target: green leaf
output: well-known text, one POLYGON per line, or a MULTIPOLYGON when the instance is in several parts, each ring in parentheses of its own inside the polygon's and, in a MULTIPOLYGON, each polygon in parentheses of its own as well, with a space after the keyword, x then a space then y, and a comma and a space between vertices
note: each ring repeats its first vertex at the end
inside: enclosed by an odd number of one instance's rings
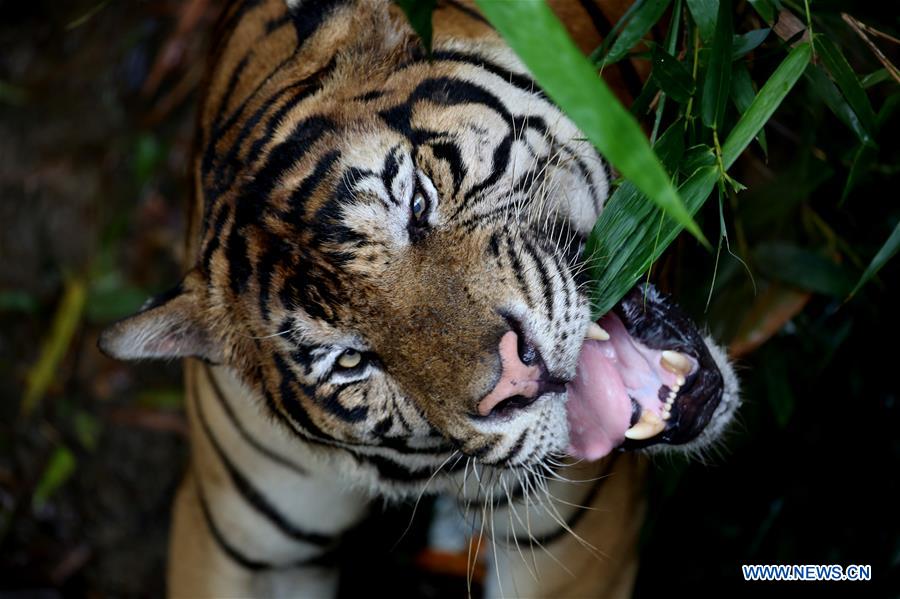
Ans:
POLYGON ((43 473, 32 495, 32 503, 33 509, 38 510, 42 508, 53 494, 71 477, 75 470, 77 463, 76 458, 69 449, 61 445, 56 448, 48 461, 43 473))
POLYGON ((30 368, 26 376, 25 392, 22 399, 21 410, 24 415, 29 415, 40 402, 58 374, 58 367, 65 356, 76 332, 82 321, 86 294, 86 283, 81 277, 72 277, 67 281, 48 334, 43 341, 40 354, 37 360, 30 368))
POLYGON ((703 124, 710 128, 721 129, 722 122, 730 89, 732 38, 732 10, 730 2, 720 2, 718 16, 701 97, 701 116, 703 124))
MULTIPOLYGON (((601 67, 608 66, 617 62, 626 56, 629 50, 636 46, 648 31, 657 23, 672 0, 639 0, 627 23, 621 31, 609 51, 599 63, 601 67)), ((484 11, 484 5, 491 0, 479 0, 479 4, 484 11)))
POLYGON ((686 208, 635 119, 625 110, 574 44, 548 6, 541 0, 524 0, 509 2, 478 0, 478 4, 485 15, 524 62, 544 90, 566 113, 585 135, 610 162, 652 200, 704 243, 708 245, 686 208))
POLYGON ((31 294, 23 290, 10 289, 12 290, 0 291, 0 312, 6 311, 33 314, 37 312, 40 306, 37 298, 31 294))
POLYGON ((719 7, 719 0, 687 0, 689 10, 700 32, 701 39, 706 43, 712 40, 716 27, 717 15, 719 7))
POLYGON ((678 102, 687 102, 694 93, 695 89, 695 84, 690 72, 686 66, 658 45, 654 45, 651 52, 653 64, 652 76, 656 81, 662 91, 678 102))
POLYGON ((869 133, 874 131, 876 117, 871 104, 859 80, 839 48, 827 37, 820 34, 814 37, 814 47, 820 57, 837 84, 842 93, 864 127, 869 133))
MULTIPOLYGON (((738 113, 742 115, 748 110, 756 94, 750 75, 745 63, 738 62, 733 65, 732 76, 732 84, 731 95, 738 113)), ((761 128, 756 138, 765 155, 768 156, 767 144, 765 136, 765 129, 761 128)))
POLYGON ((685 153, 680 165, 680 171, 688 177, 701 167, 712 166, 716 164, 716 158, 714 149, 710 146, 705 144, 699 144, 689 148, 685 153))
MULTIPOLYGON (((589 237, 587 244, 586 259, 592 264, 591 275, 596 284, 592 291, 592 313, 596 316, 606 313, 640 278, 680 232, 681 226, 645 200, 633 184, 625 183, 614 193, 589 237)), ((811 55, 809 43, 802 43, 793 49, 775 71, 750 104, 723 144, 723 163, 729 168, 762 128, 803 73, 811 55)), ((678 190, 689 213, 694 215, 708 198, 719 177, 718 167, 713 164, 697 168, 678 190)), ((656 147, 662 147, 667 135, 683 132, 683 123, 677 120, 660 139, 656 147)), ((710 150, 702 148, 696 150, 699 165, 710 150)), ((694 151, 688 150, 686 158, 694 151)))
MULTIPOLYGON (((878 154, 878 147, 861 143, 855 152, 852 164, 846 180, 839 206, 843 205, 852 190, 856 187, 872 166, 878 154)), ((882 130, 885 124, 900 105, 900 95, 894 94, 887 99, 882 106, 876 118, 875 129, 876 134, 882 130)))
POLYGON ((770 279, 778 280, 802 289, 836 297, 844 297, 852 285, 852 278, 847 271, 831 260, 816 252, 784 242, 769 242, 758 245, 754 252, 754 261, 761 272, 770 279))
MULTIPOLYGON (((593 265, 591 276, 595 283, 592 293, 592 315, 599 316, 609 311, 624 294, 628 292, 681 231, 682 227, 666 216, 656 207, 651 204, 630 184, 625 184, 614 193, 589 237, 586 256, 593 265)), ((718 169, 713 165, 698 170, 678 188, 690 213, 694 214, 708 198, 718 178, 718 169)))
POLYGON ((803 73, 811 57, 811 47, 807 42, 797 45, 782 62, 765 83, 734 127, 722 146, 722 158, 726 169, 730 167, 763 127, 803 73))
POLYGON ((433 32, 432 17, 433 12, 436 6, 436 0, 395 0, 405 14, 411 26, 421 39, 426 50, 429 54, 431 50, 433 32))
POLYGON ((743 34, 735 35, 732 42, 732 59, 733 61, 741 58, 758 47, 767 37, 770 31, 769 27, 750 31, 743 34))
POLYGON ((864 90, 881 83, 892 80, 890 73, 884 68, 882 68, 866 75, 859 81, 864 90))
POLYGON ((74 413, 72 417, 72 423, 74 434, 82 445, 89 450, 93 450, 96 448, 100 433, 101 427, 99 420, 91 414, 83 410, 79 410, 74 413))
POLYGON ((900 247, 900 222, 898 222, 888 239, 876 254, 850 294, 851 297, 857 293, 897 252, 900 247))
POLYGON ((776 12, 769 0, 748 0, 756 12, 763 18, 765 22, 770 24, 774 23, 776 12))
POLYGON ((645 116, 649 110, 651 104, 659 89, 656 80, 651 76, 645 83, 641 91, 632 103, 629 112, 639 118, 645 116))
POLYGON ((868 145, 874 144, 870 131, 863 125, 856 113, 821 67, 811 63, 806 70, 805 77, 812 85, 816 93, 824 102, 835 116, 857 135, 861 142, 868 145))

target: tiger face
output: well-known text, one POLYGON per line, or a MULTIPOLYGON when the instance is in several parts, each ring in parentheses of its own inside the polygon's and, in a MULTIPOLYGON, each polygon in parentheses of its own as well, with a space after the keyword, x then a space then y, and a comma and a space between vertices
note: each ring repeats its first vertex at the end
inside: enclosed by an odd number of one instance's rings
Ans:
POLYGON ((583 246, 609 192, 608 168, 574 125, 543 95, 511 52, 501 45, 438 45, 430 59, 417 54, 412 36, 391 15, 376 12, 354 21, 361 28, 389 29, 378 44, 356 41, 334 55, 266 80, 235 110, 226 99, 206 111, 198 181, 205 212, 197 262, 177 290, 106 332, 100 346, 119 357, 195 356, 231 367, 284 426, 307 442, 350 450, 359 455, 429 455, 442 459, 456 451, 497 467, 527 467, 563 454, 594 460, 617 448, 705 442, 726 424, 736 404, 736 382, 720 351, 708 346, 670 301, 651 290, 631 296, 598 323, 591 321, 583 246))

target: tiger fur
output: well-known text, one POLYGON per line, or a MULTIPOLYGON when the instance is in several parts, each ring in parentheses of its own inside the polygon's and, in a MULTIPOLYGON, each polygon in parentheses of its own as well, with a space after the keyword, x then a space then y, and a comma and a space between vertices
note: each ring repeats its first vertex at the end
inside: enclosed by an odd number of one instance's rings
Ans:
MULTIPOLYGON (((452 0, 437 3, 432 54, 427 55, 397 7, 384 0, 241 0, 227 3, 217 29, 198 119, 185 276, 179 286, 102 335, 101 348, 119 358, 184 358, 192 456, 175 503, 167 586, 171 597, 335 596, 338 566, 332 560, 342 534, 365 516, 372 499, 415 500, 425 493, 450 493, 473 523, 493 567, 485 581, 489 597, 624 597, 630 594, 637 568, 637 541, 644 514, 644 457, 616 452, 596 462, 564 463, 568 431, 561 384, 571 380, 590 319, 580 252, 609 192, 609 168, 566 117, 552 104, 472 3, 452 0), (495 419, 481 409, 503 366, 496 345, 512 329, 536 347, 555 386, 527 406, 495 419)), ((598 43, 606 23, 615 22, 625 6, 561 0, 550 4, 585 52, 598 43)), ((737 403, 737 383, 721 349, 709 348, 725 379, 723 398, 701 438, 710 441, 725 427, 737 403)), ((643 75, 631 62, 611 76, 627 84, 643 75)))

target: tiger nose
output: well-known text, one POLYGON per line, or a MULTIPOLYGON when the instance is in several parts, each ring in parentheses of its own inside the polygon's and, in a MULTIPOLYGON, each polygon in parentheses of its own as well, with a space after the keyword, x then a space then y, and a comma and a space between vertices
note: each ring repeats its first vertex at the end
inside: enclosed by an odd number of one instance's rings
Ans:
POLYGON ((522 408, 534 402, 545 389, 547 377, 543 362, 536 348, 513 331, 508 331, 501 338, 499 344, 499 353, 501 364, 501 374, 494 388, 480 400, 477 407, 478 413, 483 417, 506 408, 515 409, 522 408))

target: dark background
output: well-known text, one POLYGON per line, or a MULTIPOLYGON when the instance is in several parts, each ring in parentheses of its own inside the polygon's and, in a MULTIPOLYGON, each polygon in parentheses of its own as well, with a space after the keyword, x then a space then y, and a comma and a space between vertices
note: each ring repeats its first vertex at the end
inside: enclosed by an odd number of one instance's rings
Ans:
MULTIPOLYGON (((162 593, 169 506, 187 455, 178 364, 123 365, 102 357, 94 347, 99 329, 178 280, 186 178, 194 105, 216 2, 206 1, 0 1, 0 381, 0 592, 80 597, 156 597, 162 593)), ((854 138, 801 80, 768 127, 768 161, 754 145, 734 172, 750 189, 723 207, 733 251, 747 261, 753 280, 738 261, 723 253, 713 285, 714 257, 683 236, 654 270, 654 280, 674 293, 690 313, 736 351, 746 400, 732 435, 701 461, 662 458, 654 463, 637 596, 656 597, 687 591, 710 596, 825 593, 841 596, 898 596, 900 585, 898 352, 900 268, 894 261, 849 301, 846 292, 900 218, 896 116, 885 121, 875 159, 842 205, 841 197, 856 145, 854 138), (742 583, 741 563, 872 564, 873 583, 742 583)), ((413 564, 426 519, 420 515, 411 533, 392 550, 411 513, 402 505, 373 520, 351 536, 347 592, 391 585, 397 596, 463 596, 464 581, 422 571, 413 564)), ((898 15, 893 3, 852 4, 853 16, 896 35, 898 15)), ((861 74, 880 67, 863 46, 835 21, 832 33, 861 74)), ((712 200, 699 216, 706 232, 714 240, 719 232, 719 209, 712 200)), ((877 111, 897 85, 888 81, 870 90, 877 111)), ((781 58, 762 53, 752 72, 765 76, 781 58)), ((813 10, 835 10, 833 3, 813 3, 813 10)), ((881 47, 896 59, 896 47, 887 42, 881 47)))

